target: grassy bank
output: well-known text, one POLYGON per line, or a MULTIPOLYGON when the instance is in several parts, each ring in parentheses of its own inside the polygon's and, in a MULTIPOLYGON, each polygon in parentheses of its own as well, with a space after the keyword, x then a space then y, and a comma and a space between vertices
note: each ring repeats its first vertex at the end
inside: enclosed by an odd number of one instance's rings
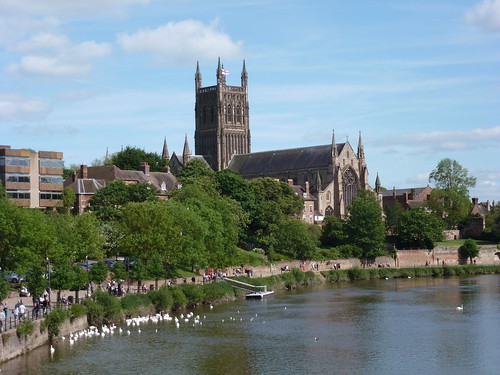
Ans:
POLYGON ((363 280, 377 279, 396 278, 421 277, 443 277, 469 275, 494 274, 500 274, 500 266, 489 265, 483 266, 467 265, 465 266, 424 267, 406 268, 377 268, 373 269, 361 268, 354 268, 346 270, 339 270, 325 271, 321 272, 328 282, 363 280))
MULTIPOLYGON (((202 304, 213 304, 242 297, 247 293, 233 288, 229 283, 222 281, 206 284, 182 284, 168 288, 164 286, 157 290, 152 290, 145 294, 129 294, 121 299, 104 292, 96 292, 91 299, 85 300, 83 304, 73 304, 69 310, 54 309, 46 318, 41 327, 42 330, 48 329, 50 338, 58 335, 61 324, 67 319, 73 319, 86 314, 89 325, 100 326, 104 324, 111 324, 121 322, 127 317, 143 316, 157 313, 176 311, 202 304)), ((236 279, 254 285, 266 285, 269 290, 290 289, 304 285, 309 285, 317 281, 317 275, 312 272, 303 272, 297 268, 279 275, 261 278, 250 278, 242 276, 236 279)))

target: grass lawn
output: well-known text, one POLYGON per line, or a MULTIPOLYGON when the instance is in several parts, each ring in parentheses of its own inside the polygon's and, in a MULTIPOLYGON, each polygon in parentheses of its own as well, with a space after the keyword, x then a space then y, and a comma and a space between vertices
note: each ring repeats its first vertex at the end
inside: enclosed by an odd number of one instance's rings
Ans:
MULTIPOLYGON (((460 239, 456 240, 444 241, 436 242, 435 245, 438 246, 460 246, 464 244, 465 239, 460 239)), ((480 240, 475 240, 478 245, 495 245, 498 243, 488 241, 480 240)))

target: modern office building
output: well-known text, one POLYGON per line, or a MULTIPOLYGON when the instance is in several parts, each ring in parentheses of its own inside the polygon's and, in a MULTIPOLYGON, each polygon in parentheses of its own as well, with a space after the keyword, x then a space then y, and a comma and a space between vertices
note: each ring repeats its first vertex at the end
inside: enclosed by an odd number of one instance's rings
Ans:
POLYGON ((59 152, 42 151, 36 152, 32 150, 24 149, 13 149, 9 146, 0 146, 0 179, 5 189, 7 198, 16 205, 22 207, 47 209, 51 209, 62 206, 63 176, 63 154, 59 152))

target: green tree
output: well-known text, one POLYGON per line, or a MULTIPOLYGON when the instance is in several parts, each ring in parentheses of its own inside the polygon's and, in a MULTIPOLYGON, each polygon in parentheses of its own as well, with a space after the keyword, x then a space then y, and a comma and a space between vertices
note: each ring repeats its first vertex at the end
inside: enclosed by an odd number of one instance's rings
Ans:
POLYGON ((471 208, 471 204, 468 198, 453 190, 446 190, 434 189, 430 195, 428 202, 428 206, 437 217, 443 220, 447 229, 452 229, 461 228, 465 223, 471 208))
POLYGON ((421 248, 430 249, 434 248, 434 242, 442 240, 442 222, 434 216, 427 212, 421 207, 416 207, 402 213, 399 225, 399 233, 397 237, 399 246, 407 249, 412 248, 421 248))
POLYGON ((347 237, 345 232, 344 225, 343 221, 339 218, 334 216, 328 216, 323 219, 321 242, 323 246, 337 247, 345 243, 347 237))
POLYGON ((388 235, 397 236, 399 233, 399 228, 401 217, 405 211, 399 201, 395 201, 391 206, 386 207, 384 211, 385 215, 385 222, 386 232, 388 235))
POLYGON ((485 229, 482 235, 485 239, 492 241, 496 241, 496 242, 500 241, 500 206, 495 204, 489 212, 487 212, 486 217, 485 229))
POLYGON ((155 290, 159 289, 158 288, 158 280, 163 279, 161 278, 166 278, 166 268, 164 262, 162 258, 159 254, 154 254, 148 261, 146 266, 147 268, 147 273, 149 277, 155 281, 155 290))
POLYGON ((128 273, 124 263, 122 262, 116 262, 113 266, 111 270, 113 274, 113 279, 118 280, 124 280, 128 278, 128 273))
POLYGON ((308 232, 306 224, 297 219, 287 219, 282 221, 277 232, 277 241, 276 248, 283 254, 294 259, 306 260, 307 259, 312 259, 315 253, 316 247, 312 238, 308 232))
POLYGON ((125 149, 113 155, 110 160, 105 163, 109 165, 114 165, 118 167, 123 170, 137 170, 143 161, 149 164, 151 172, 159 172, 163 171, 166 165, 166 161, 162 159, 161 155, 151 152, 149 153, 142 149, 134 147, 128 146, 125 149))
POLYGON ((69 187, 65 187, 63 191, 62 196, 63 206, 60 210, 65 213, 70 213, 74 206, 76 201, 76 195, 73 190, 69 187))
POLYGON ((87 209, 94 213, 100 221, 108 221, 120 218, 123 207, 130 202, 141 202, 153 200, 156 200, 157 190, 154 186, 146 183, 134 184, 125 184, 125 182, 121 180, 115 180, 109 182, 106 186, 98 190, 96 194, 89 201, 90 205, 87 209))
POLYGON ((27 273, 27 283, 28 289, 32 295, 36 296, 40 296, 48 286, 48 281, 45 275, 45 269, 39 265, 35 265, 27 273))
POLYGON ((429 182, 435 182, 436 188, 447 191, 454 191, 463 196, 468 197, 469 193, 469 188, 475 187, 476 183, 476 178, 468 175, 468 170, 462 166, 457 161, 447 158, 445 158, 439 162, 436 168, 429 174, 429 182))
POLYGON ((94 263, 88 272, 89 272, 89 277, 90 281, 95 282, 93 283, 99 284, 103 283, 107 278, 108 274, 108 267, 104 261, 101 260, 96 263, 94 263))
POLYGON ((475 241, 471 239, 466 239, 463 244, 463 245, 459 247, 458 251, 460 256, 465 259, 469 258, 471 265, 473 262, 473 258, 477 257, 479 254, 479 247, 475 241))
POLYGON ((379 203, 373 193, 363 190, 359 190, 357 196, 348 208, 349 214, 345 223, 345 229, 349 243, 357 246, 362 249, 362 258, 373 258, 386 254, 385 245, 385 229, 382 217, 382 211, 379 203))

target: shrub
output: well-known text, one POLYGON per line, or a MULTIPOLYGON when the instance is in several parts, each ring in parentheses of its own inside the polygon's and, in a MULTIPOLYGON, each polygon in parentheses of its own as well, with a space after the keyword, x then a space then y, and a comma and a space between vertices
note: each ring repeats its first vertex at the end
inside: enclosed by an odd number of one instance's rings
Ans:
POLYGON ((234 289, 229 283, 225 282, 218 282, 216 283, 210 283, 202 286, 204 297, 204 302, 214 302, 222 299, 226 297, 231 297, 235 295, 234 289))
POLYGON ((202 289, 197 285, 193 284, 184 284, 179 287, 181 289, 187 300, 187 305, 190 306, 194 306, 202 302, 204 297, 202 289))
POLYGON ((147 295, 150 300, 153 304, 157 312, 164 311, 170 309, 173 305, 173 299, 171 291, 166 286, 162 286, 159 290, 155 290, 149 291, 147 295))
POLYGON ((455 267, 451 267, 445 266, 443 268, 443 275, 446 276, 454 276, 456 275, 455 271, 455 267))
POLYGON ((151 305, 152 303, 148 296, 143 294, 129 294, 124 297, 120 301, 123 312, 126 316, 139 315, 141 308, 146 307, 151 305))
POLYGON ((16 330, 18 337, 20 337, 24 335, 28 335, 32 333, 34 330, 34 326, 31 320, 27 319, 23 319, 19 324, 16 330))
POLYGON ((86 308, 84 305, 80 304, 72 304, 69 310, 69 315, 70 319, 75 319, 79 317, 84 316, 87 312, 86 308))
POLYGON ((187 304, 187 299, 181 289, 177 287, 173 287, 171 290, 173 300, 173 304, 172 305, 173 309, 179 309, 183 307, 187 304))
POLYGON ((51 338, 55 336, 59 335, 61 325, 65 321, 68 316, 68 313, 61 309, 57 308, 53 310, 48 314, 47 314, 44 320, 40 326, 40 332, 44 332, 47 328, 49 337, 51 338))
POLYGON ((85 300, 84 304, 87 311, 87 315, 88 323, 91 325, 97 326, 101 326, 103 324, 104 318, 104 310, 103 306, 94 301, 90 300, 85 300))
POLYGON ((368 270, 356 267, 353 268, 346 271, 350 280, 364 280, 369 279, 369 274, 368 270))
POLYGON ((120 302, 120 300, 112 296, 107 293, 102 292, 98 292, 95 294, 96 298, 96 302, 102 306, 104 314, 103 318, 103 322, 106 323, 119 320, 123 317, 123 311, 120 302))

